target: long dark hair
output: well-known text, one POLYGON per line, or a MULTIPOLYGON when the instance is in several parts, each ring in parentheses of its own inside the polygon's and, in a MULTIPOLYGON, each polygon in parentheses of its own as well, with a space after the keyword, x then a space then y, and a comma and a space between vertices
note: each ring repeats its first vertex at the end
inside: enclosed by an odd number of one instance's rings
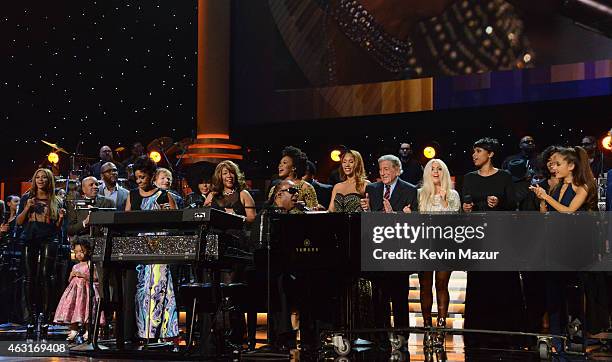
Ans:
MULTIPOLYGON (((572 182, 577 186, 586 188, 588 194, 585 202, 587 210, 595 210, 597 207, 597 190, 595 180, 591 170, 587 153, 585 149, 579 146, 574 147, 562 147, 555 152, 558 153, 563 157, 565 161, 574 165, 572 172, 572 182)), ((553 193, 557 188, 562 186, 563 182, 561 182, 550 192, 553 193)))

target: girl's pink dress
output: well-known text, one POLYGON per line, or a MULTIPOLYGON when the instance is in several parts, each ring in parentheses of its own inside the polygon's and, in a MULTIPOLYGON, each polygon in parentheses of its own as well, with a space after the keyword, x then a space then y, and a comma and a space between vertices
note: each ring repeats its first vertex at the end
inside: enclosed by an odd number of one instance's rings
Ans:
MULTIPOLYGON (((88 322, 89 318, 89 268, 87 262, 81 262, 73 266, 72 271, 79 272, 85 274, 85 278, 77 277, 73 277, 63 294, 59 302, 55 313, 54 322, 60 324, 70 324, 74 323, 83 324, 88 322)), ((99 298, 97 281, 94 285, 94 291, 96 300, 99 298)), ((102 312, 100 323, 105 324, 104 314, 102 312)))

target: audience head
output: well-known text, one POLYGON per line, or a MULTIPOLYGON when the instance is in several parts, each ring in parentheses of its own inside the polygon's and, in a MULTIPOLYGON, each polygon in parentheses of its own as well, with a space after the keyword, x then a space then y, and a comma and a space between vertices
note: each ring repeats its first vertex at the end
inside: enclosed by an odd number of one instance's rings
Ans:
POLYGON ((394 183, 396 179, 400 176, 403 170, 402 169, 401 161, 397 156, 388 154, 381 156, 378 160, 379 170, 379 174, 382 182, 386 185, 390 185, 394 183))
POLYGON ((597 142, 595 137, 593 136, 585 136, 581 141, 581 145, 590 157, 592 157, 597 148, 597 142))
POLYGON ((168 190, 172 187, 173 177, 171 171, 165 168, 160 168, 156 169, 153 179, 154 181, 153 182, 155 186, 163 190, 168 190))
POLYGON ((309 183, 313 181, 316 174, 317 170, 315 163, 307 159, 305 173, 303 177, 302 178, 303 180, 309 182, 309 183))
POLYGON ((217 165, 213 174, 212 185, 212 190, 218 193, 222 193, 225 190, 233 190, 239 192, 246 189, 246 185, 244 175, 240 170, 237 164, 229 160, 224 160, 217 165))
POLYGON ((143 151, 145 150, 143 144, 140 142, 136 142, 132 144, 131 151, 131 155, 134 157, 138 157, 142 156, 145 152, 143 151))
POLYGON ((108 161, 107 162, 112 160, 112 150, 109 146, 105 145, 100 148, 99 153, 100 160, 104 161, 108 161))
POLYGON ((111 162, 106 162, 101 166, 100 173, 101 177, 104 182, 105 186, 115 187, 118 179, 118 170, 115 164, 111 162))
POLYGON ((530 154, 534 152, 535 152, 536 146, 534 138, 528 135, 521 138, 519 145, 520 150, 526 154, 530 154))
POLYGON ((400 144, 399 152, 400 158, 405 160, 410 158, 413 154, 412 146, 411 143, 405 142, 400 144))
POLYGON ((141 156, 134 162, 133 167, 134 175, 136 183, 141 190, 148 190, 152 187, 152 183, 157 167, 156 163, 146 156, 141 156))
POLYGON ((288 178, 293 179, 301 179, 305 172, 306 169, 307 155, 298 148, 292 146, 288 146, 283 149, 281 156, 281 159, 278 166, 278 176, 282 179, 288 178))
POLYGON ((472 156, 474 164, 478 168, 480 168, 491 161, 497 151, 499 146, 498 139, 485 137, 476 141, 473 146, 473 152, 472 156))
POLYGON ((20 199, 20 197, 16 195, 9 195, 6 199, 6 204, 7 212, 12 212, 16 213, 17 210, 19 205, 20 199))

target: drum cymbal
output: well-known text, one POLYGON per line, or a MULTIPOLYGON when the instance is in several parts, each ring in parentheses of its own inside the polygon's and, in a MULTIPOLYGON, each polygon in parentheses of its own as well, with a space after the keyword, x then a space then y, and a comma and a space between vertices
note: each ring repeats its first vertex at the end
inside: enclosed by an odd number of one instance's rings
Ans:
POLYGON ((187 146, 193 143, 193 139, 188 137, 183 139, 178 142, 176 142, 166 150, 166 154, 171 155, 182 152, 186 150, 187 146))
POLYGON ((59 152, 64 152, 62 153, 68 154, 68 152, 56 144, 43 140, 41 140, 41 142, 49 146, 55 150, 59 152))
POLYGON ((174 141, 171 137, 159 137, 150 142, 147 146, 147 150, 149 151, 156 150, 164 150, 172 145, 174 141))

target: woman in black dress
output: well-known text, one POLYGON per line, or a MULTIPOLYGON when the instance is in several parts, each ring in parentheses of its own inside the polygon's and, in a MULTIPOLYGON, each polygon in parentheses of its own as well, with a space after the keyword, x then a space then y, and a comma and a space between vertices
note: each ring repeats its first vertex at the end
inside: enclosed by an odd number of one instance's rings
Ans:
POLYGON ((226 160, 219 163, 214 171, 212 183, 212 192, 206 197, 205 206, 210 206, 218 208, 227 212, 237 214, 245 217, 245 221, 250 223, 255 220, 256 214, 254 199, 246 189, 246 185, 244 177, 237 164, 228 160, 226 160))
MULTIPOLYGON (((478 272, 470 271, 467 279, 465 309, 465 328, 517 331, 521 329, 522 313, 522 302, 519 275, 515 272, 478 272)), ((497 152, 499 145, 498 140, 491 138, 484 138, 474 142, 472 159, 477 170, 469 173, 464 176, 462 197, 463 201, 462 207, 464 212, 514 211, 515 205, 512 178, 507 171, 494 167, 492 160, 497 152)), ((491 346, 497 343, 499 347, 506 346, 510 342, 498 337, 477 336, 465 335, 466 346, 473 347, 483 343, 487 346, 491 346)))
POLYGON ((32 180, 32 187, 21 199, 19 208, 20 212, 16 218, 16 224, 24 227, 20 237, 24 244, 23 255, 25 274, 24 282, 25 310, 25 319, 27 323, 26 339, 32 339, 37 316, 40 312, 39 322, 41 329, 41 339, 45 340, 47 336, 50 300, 53 294, 51 289, 54 263, 59 243, 60 233, 65 213, 61 200, 56 196, 55 191, 54 177, 50 170, 41 168, 34 173, 32 180))

